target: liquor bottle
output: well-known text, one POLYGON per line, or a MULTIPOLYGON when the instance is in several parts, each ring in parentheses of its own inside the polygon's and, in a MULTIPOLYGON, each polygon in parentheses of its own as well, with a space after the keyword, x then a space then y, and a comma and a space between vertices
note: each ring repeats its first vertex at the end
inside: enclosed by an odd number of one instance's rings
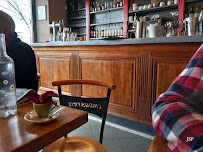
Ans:
POLYGON ((123 5, 123 0, 120 0, 120 7, 124 6, 123 5))
POLYGON ((10 115, 14 115, 17 113, 16 94, 16 87, 15 78, 14 63, 12 59, 12 58, 9 57, 6 52, 5 36, 4 34, 0 34, 0 72, 1 70, 0 77, 0 99, 0 118, 4 118, 9 116, 10 115))
POLYGON ((121 1, 117 0, 117 7, 120 7, 120 2, 121 1))
POLYGON ((91 0, 90 7, 90 12, 92 12, 92 2, 91 0))
POLYGON ((110 8, 113 8, 113 2, 111 1, 109 2, 110 8))
POLYGON ((94 38, 96 38, 96 28, 95 26, 94 33, 94 38))
POLYGON ((108 0, 107 3, 107 9, 110 9, 110 5, 108 0))
POLYGON ((95 7, 95 12, 98 11, 98 5, 96 0, 95 7))
POLYGON ((94 27, 91 27, 90 36, 92 38, 94 38, 94 27))
POLYGON ((101 37, 104 37, 104 26, 102 24, 101 31, 101 37))
POLYGON ((193 6, 192 6, 189 13, 189 17, 193 17, 195 12, 194 13, 194 9, 193 6))
POLYGON ((59 22, 59 29, 57 33, 57 40, 58 42, 62 42, 63 40, 62 26, 60 19, 59 22))
POLYGON ((118 7, 117 6, 116 0, 114 0, 113 7, 114 8, 118 7))
POLYGON ((103 3, 102 6, 102 10, 105 10, 105 3, 103 3))
POLYGON ((93 0, 92 11, 95 12, 95 2, 93 0))
POLYGON ((99 5, 99 11, 103 10, 102 9, 102 3, 97 4, 99 5))
POLYGON ((107 9, 107 2, 105 2, 104 5, 105 5, 105 9, 107 9))

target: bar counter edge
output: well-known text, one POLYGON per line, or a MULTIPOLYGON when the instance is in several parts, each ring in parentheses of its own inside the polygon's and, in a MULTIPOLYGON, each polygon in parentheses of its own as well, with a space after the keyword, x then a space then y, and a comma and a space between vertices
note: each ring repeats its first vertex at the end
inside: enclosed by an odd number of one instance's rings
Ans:
POLYGON ((137 39, 133 38, 129 39, 125 39, 107 40, 98 40, 84 41, 80 41, 62 42, 53 42, 33 43, 31 45, 32 47, 49 46, 77 46, 94 45, 117 45, 134 44, 144 44, 161 43, 178 43, 195 42, 202 42, 203 44, 203 35, 199 35, 197 36, 183 36, 169 37, 165 37, 147 38, 143 38, 137 39))

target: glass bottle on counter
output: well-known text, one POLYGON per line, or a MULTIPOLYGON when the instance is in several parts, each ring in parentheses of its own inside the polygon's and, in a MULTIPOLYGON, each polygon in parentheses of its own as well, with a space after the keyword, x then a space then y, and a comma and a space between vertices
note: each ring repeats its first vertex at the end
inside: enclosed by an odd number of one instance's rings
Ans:
POLYGON ((12 58, 9 57, 6 52, 5 35, 0 33, 0 72, 1 70, 0 77, 0 118, 4 118, 9 116, 10 115, 15 115, 17 112, 16 93, 15 73, 14 67, 14 63, 12 59, 12 58))
POLYGON ((59 21, 59 29, 57 33, 57 40, 58 42, 62 42, 63 40, 63 36, 61 24, 61 21, 59 21))

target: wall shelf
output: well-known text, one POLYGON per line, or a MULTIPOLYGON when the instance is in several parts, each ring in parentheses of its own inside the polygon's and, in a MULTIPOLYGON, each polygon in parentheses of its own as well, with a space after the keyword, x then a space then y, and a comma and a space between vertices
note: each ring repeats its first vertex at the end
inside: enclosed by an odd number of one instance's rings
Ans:
POLYGON ((113 8, 99 11, 94 12, 90 12, 90 14, 103 13, 105 12, 119 10, 124 8, 122 7, 116 7, 118 8, 113 8))
POLYGON ((70 20, 75 20, 86 19, 86 17, 78 17, 69 19, 70 20))
POLYGON ((87 9, 85 8, 81 8, 83 9, 79 9, 71 11, 72 12, 83 11, 87 9))
POLYGON ((178 8, 178 4, 174 4, 170 5, 167 5, 159 7, 157 7, 146 9, 133 11, 129 11, 129 13, 144 13, 148 12, 161 11, 169 9, 178 8))
POLYGON ((70 27, 75 28, 86 27, 86 25, 81 25, 71 26, 70 24, 70 27))

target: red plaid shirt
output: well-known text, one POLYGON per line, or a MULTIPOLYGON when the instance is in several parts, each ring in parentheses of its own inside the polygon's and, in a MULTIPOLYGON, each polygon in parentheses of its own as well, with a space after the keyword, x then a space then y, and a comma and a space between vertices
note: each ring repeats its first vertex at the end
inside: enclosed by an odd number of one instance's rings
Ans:
POLYGON ((173 82, 170 86, 167 91, 160 95, 157 100, 152 109, 152 113, 153 125, 154 128, 158 133, 167 143, 169 148, 174 152, 203 152, 203 43, 202 45, 193 56, 188 64, 182 72, 173 82))

